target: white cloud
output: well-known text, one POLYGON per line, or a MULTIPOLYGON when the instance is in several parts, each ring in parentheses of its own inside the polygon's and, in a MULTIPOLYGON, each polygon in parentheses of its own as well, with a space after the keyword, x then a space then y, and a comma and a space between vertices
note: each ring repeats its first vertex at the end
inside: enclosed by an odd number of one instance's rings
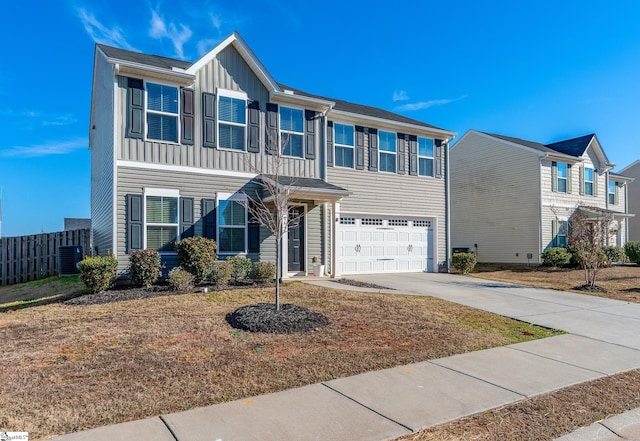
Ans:
POLYGON ((157 11, 152 9, 151 26, 149 33, 150 37, 157 39, 168 38, 174 46, 177 58, 184 59, 184 44, 192 37, 192 32, 189 27, 182 24, 175 25, 174 23, 167 24, 157 11))
POLYGON ((31 126, 38 123, 43 126, 61 126, 73 124, 77 122, 77 118, 71 114, 46 114, 38 111, 28 110, 14 111, 16 110, 5 108, 0 110, 0 116, 11 118, 18 123, 27 121, 26 122, 31 126))
POLYGON ((127 41, 120 28, 116 26, 106 26, 99 22, 94 15, 83 8, 79 8, 77 11, 85 30, 95 42, 119 47, 131 50, 135 50, 127 41))
POLYGON ((222 22, 221 18, 217 15, 213 13, 209 13, 209 16, 211 23, 215 29, 219 32, 220 31, 222 26, 222 22))
POLYGON ((467 95, 465 95, 455 99, 444 99, 425 101, 412 103, 408 103, 403 105, 398 106, 394 109, 397 111, 412 111, 421 110, 436 106, 444 105, 461 100, 467 97, 467 95))
POLYGON ((72 115, 69 114, 65 115, 56 115, 43 118, 42 123, 43 126, 61 126, 73 124, 77 122, 77 118, 72 115))
POLYGON ((397 101, 404 101, 409 100, 409 96, 407 94, 404 90, 399 90, 401 91, 394 91, 393 94, 393 98, 392 98, 394 102, 397 101))
POLYGON ((23 157, 21 158, 37 157, 68 154, 83 148, 87 148, 87 139, 78 137, 67 141, 59 142, 53 141, 38 145, 24 146, 18 146, 10 147, 9 149, 0 151, 0 156, 9 157, 23 157))

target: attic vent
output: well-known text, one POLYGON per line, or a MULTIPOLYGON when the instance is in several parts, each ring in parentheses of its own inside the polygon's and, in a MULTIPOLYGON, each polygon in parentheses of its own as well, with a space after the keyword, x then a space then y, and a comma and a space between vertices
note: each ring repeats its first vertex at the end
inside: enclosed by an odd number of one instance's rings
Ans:
POLYGON ((60 246, 58 249, 58 272, 60 276, 79 274, 78 268, 78 264, 82 258, 82 246, 60 246))
POLYGON ((285 94, 294 95, 294 92, 291 90, 285 89, 284 92, 285 94))

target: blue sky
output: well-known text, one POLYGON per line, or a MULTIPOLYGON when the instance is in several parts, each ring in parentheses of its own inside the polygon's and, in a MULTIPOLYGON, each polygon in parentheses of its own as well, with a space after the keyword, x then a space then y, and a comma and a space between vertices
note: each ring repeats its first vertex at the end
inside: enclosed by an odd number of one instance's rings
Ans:
POLYGON ((37 1, 7 3, 0 18, 0 161, 0 185, 2 189, 3 237, 63 230, 64 217, 90 217, 90 153, 87 148, 94 45, 98 42, 138 51, 194 61, 235 30, 239 32, 277 81, 312 93, 384 108, 462 134, 470 128, 547 143, 595 132, 612 162, 620 169, 640 157, 640 2, 635 0, 605 1, 461 1, 407 0, 354 2, 329 0, 321 2, 265 0, 102 1, 37 1))

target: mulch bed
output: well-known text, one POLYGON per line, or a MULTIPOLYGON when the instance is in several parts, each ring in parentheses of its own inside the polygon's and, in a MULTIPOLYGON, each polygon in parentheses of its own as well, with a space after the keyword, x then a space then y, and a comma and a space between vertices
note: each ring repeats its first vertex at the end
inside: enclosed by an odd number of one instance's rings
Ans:
POLYGON ((323 315, 303 307, 292 304, 285 304, 281 305, 280 310, 276 310, 275 304, 271 303, 258 303, 241 307, 226 316, 227 322, 234 328, 246 331, 255 332, 261 332, 285 334, 310 332, 328 325, 330 320, 323 315))

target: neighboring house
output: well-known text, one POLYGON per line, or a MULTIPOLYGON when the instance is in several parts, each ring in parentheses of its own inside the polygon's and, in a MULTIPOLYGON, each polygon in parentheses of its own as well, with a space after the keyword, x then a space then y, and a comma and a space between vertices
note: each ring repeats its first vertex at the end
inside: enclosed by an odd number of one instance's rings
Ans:
POLYGON ((76 230, 85 229, 91 229, 91 219, 81 218, 64 218, 64 231, 76 230))
POLYGON ((244 255, 254 260, 275 261, 275 241, 266 228, 251 223, 246 207, 247 196, 262 191, 259 171, 269 174, 271 151, 285 138, 282 186, 296 198, 290 210, 303 214, 300 224, 286 234, 282 255, 285 275, 311 273, 311 261, 317 256, 330 275, 404 271, 435 271, 448 266, 448 172, 446 143, 456 134, 385 110, 312 95, 277 83, 239 35, 234 33, 194 63, 129 51, 98 44, 95 51, 90 130, 93 241, 97 254, 116 254, 121 272, 127 271, 127 254, 136 249, 157 248, 169 267, 175 265, 174 240, 197 234, 216 240, 220 257, 244 255))
POLYGON ((629 219, 629 241, 640 241, 640 160, 637 160, 621 170, 620 173, 634 179, 634 181, 628 184, 628 211, 636 216, 629 219))
POLYGON ((480 262, 513 263, 541 263, 541 253, 548 247, 567 245, 568 222, 577 207, 595 207, 606 210, 613 215, 615 233, 608 240, 609 244, 623 246, 628 239, 628 214, 625 188, 632 179, 609 172, 613 167, 596 136, 592 134, 551 144, 543 144, 505 136, 470 130, 455 143, 450 152, 451 191, 452 247, 475 249, 480 262))

